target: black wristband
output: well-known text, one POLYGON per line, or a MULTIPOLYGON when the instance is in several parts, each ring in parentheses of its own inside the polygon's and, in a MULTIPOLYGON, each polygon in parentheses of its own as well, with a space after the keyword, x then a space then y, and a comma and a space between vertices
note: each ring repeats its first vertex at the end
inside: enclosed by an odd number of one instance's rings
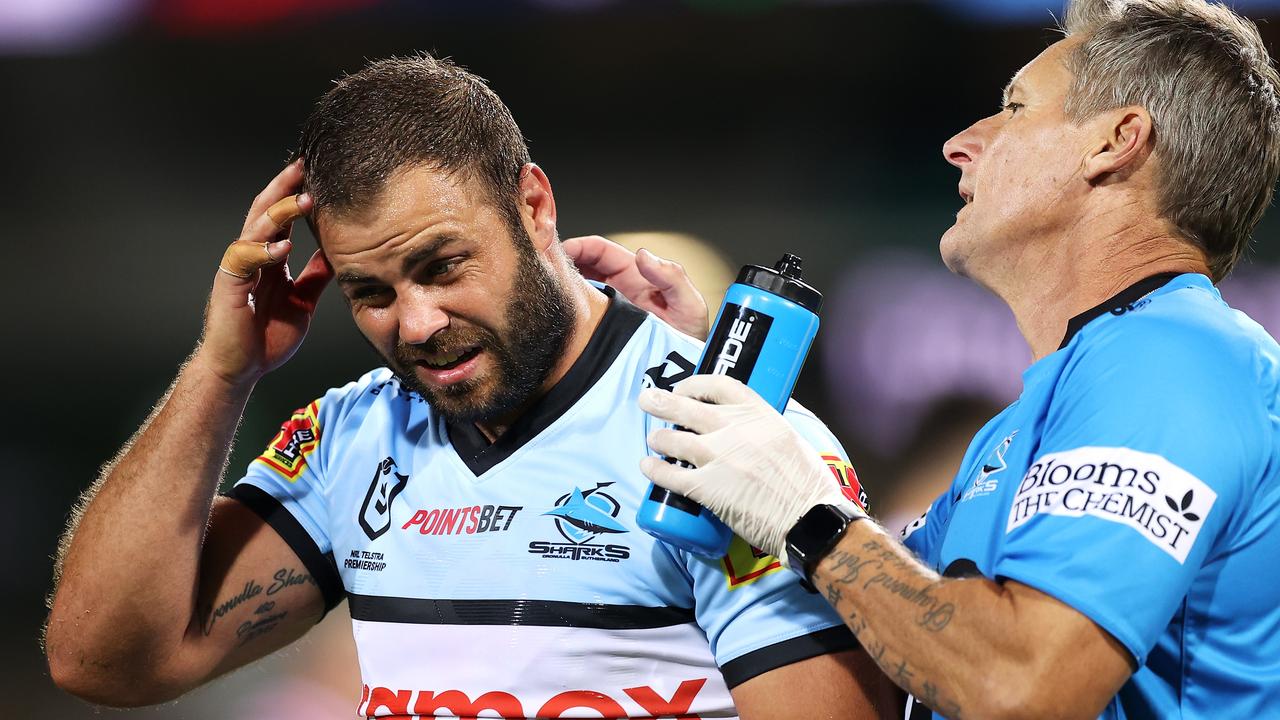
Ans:
POLYGON ((786 550, 790 568, 800 576, 804 587, 811 592, 816 592, 812 580, 812 575, 818 564, 839 542, 853 523, 868 516, 862 513, 852 513, 840 506, 831 504, 822 504, 813 507, 802 516, 786 537, 786 550))

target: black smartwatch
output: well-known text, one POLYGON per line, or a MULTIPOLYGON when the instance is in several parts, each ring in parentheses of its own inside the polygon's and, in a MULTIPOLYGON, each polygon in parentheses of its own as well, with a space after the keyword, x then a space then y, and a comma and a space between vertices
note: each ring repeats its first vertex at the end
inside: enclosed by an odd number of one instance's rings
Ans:
POLYGON ((786 536, 786 548, 789 567, 801 576, 803 586, 811 592, 816 592, 811 580, 813 572, 821 560, 836 546, 851 524, 868 516, 864 514, 851 512, 840 506, 829 504, 821 504, 815 506, 805 513, 786 536))

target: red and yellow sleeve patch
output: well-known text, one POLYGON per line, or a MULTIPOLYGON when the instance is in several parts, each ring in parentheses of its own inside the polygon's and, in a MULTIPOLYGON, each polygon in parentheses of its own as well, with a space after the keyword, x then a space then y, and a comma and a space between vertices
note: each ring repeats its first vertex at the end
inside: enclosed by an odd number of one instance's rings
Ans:
POLYGON ((307 406, 295 411, 289 420, 282 424, 280 429, 264 452, 255 459, 271 468, 291 482, 295 482, 305 466, 309 456, 318 445, 321 433, 318 417, 318 402, 313 402, 307 406))
MULTIPOLYGON (((751 545, 735 534, 727 553, 722 559, 722 565, 729 589, 733 590, 751 583, 782 568, 782 564, 778 559, 751 545)), ((869 504, 867 496, 851 464, 835 452, 821 453, 822 458, 839 484, 843 493, 864 511, 868 511, 869 504)))
POLYGON ((727 553, 722 559, 722 566, 730 590, 735 590, 783 568, 778 559, 751 545, 734 534, 727 553))
POLYGON ((827 465, 847 498, 855 503, 865 512, 869 512, 869 499, 860 482, 852 465, 838 454, 833 453, 823 453, 821 457, 827 465))

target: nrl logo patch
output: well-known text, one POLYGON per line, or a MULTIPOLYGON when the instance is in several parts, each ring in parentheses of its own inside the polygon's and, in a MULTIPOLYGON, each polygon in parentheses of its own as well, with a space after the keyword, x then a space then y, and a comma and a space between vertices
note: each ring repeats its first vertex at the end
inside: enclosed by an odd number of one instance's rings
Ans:
POLYGON ((318 418, 318 402, 313 402, 307 406, 295 411, 289 420, 282 424, 279 431, 263 453, 254 460, 271 468, 291 482, 295 482, 305 466, 308 457, 318 445, 321 433, 318 418))
POLYGON ((370 540, 375 540, 387 531, 391 524, 391 505, 407 484, 410 475, 395 472, 397 465, 393 457, 387 457, 375 467, 369 487, 359 512, 358 522, 370 540))

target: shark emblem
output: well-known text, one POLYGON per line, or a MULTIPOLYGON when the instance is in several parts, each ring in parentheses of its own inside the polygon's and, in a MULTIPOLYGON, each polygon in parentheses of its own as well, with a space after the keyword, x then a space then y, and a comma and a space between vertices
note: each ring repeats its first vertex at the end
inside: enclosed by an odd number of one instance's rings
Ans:
POLYGON ((991 477, 1007 469, 1005 458, 1007 451, 1017 433, 1016 429, 1000 443, 985 459, 980 472, 969 490, 964 493, 962 500, 968 500, 974 497, 988 494, 995 491, 998 485, 998 479, 991 477))
POLYGON ((580 544, 589 541, 599 534, 610 533, 625 533, 629 530, 615 519, 620 507, 617 501, 599 490, 614 483, 597 483, 595 487, 585 492, 576 486, 570 494, 559 499, 557 506, 542 514, 554 517, 561 534, 572 542, 580 544))

